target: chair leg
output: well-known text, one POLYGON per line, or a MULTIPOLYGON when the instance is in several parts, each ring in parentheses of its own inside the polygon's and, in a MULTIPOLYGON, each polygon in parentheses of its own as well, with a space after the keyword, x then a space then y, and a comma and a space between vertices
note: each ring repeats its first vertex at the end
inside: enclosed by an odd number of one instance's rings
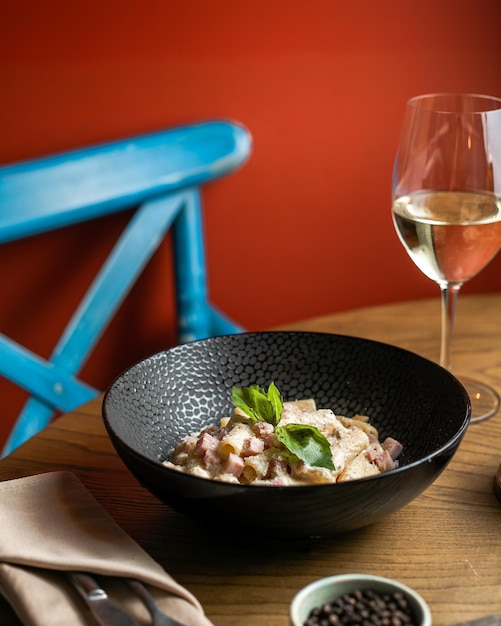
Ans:
POLYGON ((187 196, 186 202, 174 221, 173 228, 173 241, 175 264, 176 295, 178 322, 178 336, 180 343, 196 340, 210 336, 211 332, 211 327, 208 306, 208 296, 201 202, 201 195, 197 189, 193 189, 187 196))
POLYGON ((176 217, 173 227, 173 235, 176 275, 176 283, 178 315, 178 334, 180 343, 184 343, 213 336, 243 332, 244 328, 235 323, 215 306, 209 302, 207 279, 207 268, 205 252, 203 219, 201 195, 199 189, 193 189, 190 193, 185 204, 176 217))

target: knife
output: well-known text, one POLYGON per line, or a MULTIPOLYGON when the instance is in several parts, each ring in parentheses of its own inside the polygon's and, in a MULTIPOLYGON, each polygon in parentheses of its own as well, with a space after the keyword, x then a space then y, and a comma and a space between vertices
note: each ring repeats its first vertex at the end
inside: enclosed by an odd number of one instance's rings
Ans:
POLYGON ((92 577, 87 574, 75 572, 70 572, 68 576, 71 582, 85 601, 98 623, 102 626, 137 626, 135 622, 115 603, 92 577))

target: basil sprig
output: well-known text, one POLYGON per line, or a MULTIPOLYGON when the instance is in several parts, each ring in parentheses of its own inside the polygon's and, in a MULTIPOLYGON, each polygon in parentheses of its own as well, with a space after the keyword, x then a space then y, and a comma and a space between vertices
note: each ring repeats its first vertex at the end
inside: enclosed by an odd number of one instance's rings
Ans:
POLYGON ((262 421, 272 424, 278 439, 291 454, 312 466, 335 470, 329 443, 325 436, 314 426, 302 424, 287 424, 283 426, 278 426, 283 411, 283 402, 280 392, 272 381, 266 391, 255 384, 244 388, 232 387, 232 402, 235 407, 240 408, 252 421, 262 421))

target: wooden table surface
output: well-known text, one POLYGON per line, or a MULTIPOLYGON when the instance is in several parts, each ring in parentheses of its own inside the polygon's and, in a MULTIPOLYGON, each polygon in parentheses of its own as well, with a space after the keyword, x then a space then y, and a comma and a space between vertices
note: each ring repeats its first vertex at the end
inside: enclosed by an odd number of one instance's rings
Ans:
MULTIPOLYGON (((501 611, 501 505, 493 491, 494 475, 501 461, 501 413, 486 421, 471 425, 453 460, 436 482, 412 503, 377 524, 336 539, 283 542, 256 540, 248 536, 222 550, 220 537, 216 539, 151 496, 130 475, 114 451, 102 424, 100 398, 61 418, 0 462, 0 481, 59 469, 73 471, 121 526, 172 575, 198 597, 215 626, 287 626, 290 600, 301 587, 320 577, 341 573, 364 572, 395 578, 416 589, 430 605, 435 626, 449 625, 501 611)), ((439 350, 439 298, 359 310, 289 325, 288 329, 313 330, 361 336, 393 343, 436 360, 439 350)), ((481 377, 501 391, 501 295, 460 296, 453 359, 456 372, 481 377)), ((0 601, 0 622, 3 626, 19 624, 4 601, 0 601)))

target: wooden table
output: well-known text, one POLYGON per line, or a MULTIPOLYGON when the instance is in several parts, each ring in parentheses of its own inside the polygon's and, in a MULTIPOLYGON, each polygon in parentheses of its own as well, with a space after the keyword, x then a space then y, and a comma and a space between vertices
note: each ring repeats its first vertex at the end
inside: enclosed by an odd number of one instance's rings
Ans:
MULTIPOLYGON (((501 611, 501 504, 493 493, 493 479, 501 458, 501 413, 489 420, 471 425, 453 461, 437 481, 412 503, 378 524, 336 539, 280 542, 255 540, 250 537, 221 551, 221 539, 214 539, 196 525, 178 515, 141 488, 116 455, 106 435, 100 417, 100 399, 56 420, 52 425, 0 462, 0 481, 60 469, 74 472, 122 527, 180 582, 197 595, 216 626, 287 626, 289 604, 294 594, 303 586, 320 577, 339 573, 366 572, 398 579, 419 591, 431 607, 435 626, 448 625, 501 611)), ((291 325, 287 329, 313 330, 357 335, 393 343, 435 359, 439 350, 439 298, 342 313, 291 325)), ((501 390, 501 295, 460 296, 453 358, 456 371, 483 378, 501 390)), ((0 623, 7 625, 18 623, 4 602, 0 607, 0 623)))

